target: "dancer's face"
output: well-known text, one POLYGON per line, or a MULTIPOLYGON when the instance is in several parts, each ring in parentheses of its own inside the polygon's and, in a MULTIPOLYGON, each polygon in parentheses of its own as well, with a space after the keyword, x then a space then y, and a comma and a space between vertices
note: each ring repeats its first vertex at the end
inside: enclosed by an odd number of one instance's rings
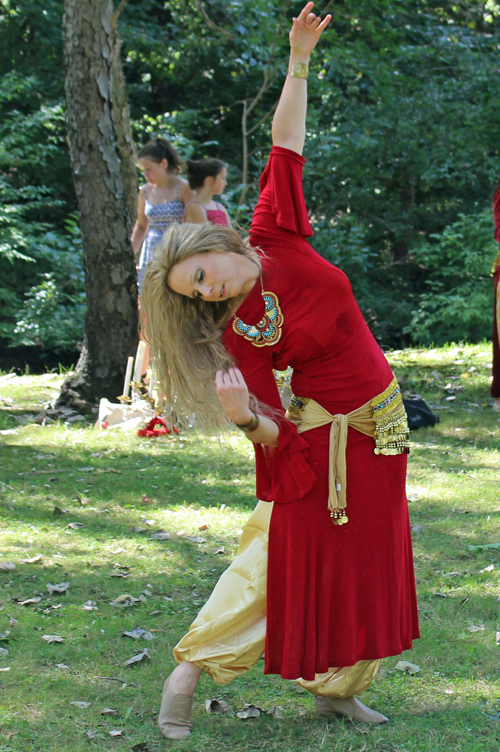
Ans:
POLYGON ((246 289, 248 272, 242 256, 232 252, 212 252, 196 254, 175 265, 169 273, 168 284, 172 290, 182 295, 194 298, 198 297, 210 302, 216 302, 235 297, 247 291, 246 289))
POLYGON ((165 176, 168 171, 168 162, 165 158, 159 163, 155 162, 147 157, 137 159, 137 164, 147 182, 154 185, 159 185, 165 180, 165 176))

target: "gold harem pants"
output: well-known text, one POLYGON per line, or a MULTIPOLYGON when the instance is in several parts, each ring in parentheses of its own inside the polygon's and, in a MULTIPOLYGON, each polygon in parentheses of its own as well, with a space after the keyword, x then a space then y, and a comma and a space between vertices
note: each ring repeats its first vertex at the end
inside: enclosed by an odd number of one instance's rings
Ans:
MULTIPOLYGON (((178 662, 187 661, 192 662, 212 677, 217 684, 225 684, 254 666, 264 653, 266 625, 267 567, 268 533, 273 503, 259 502, 244 528, 237 553, 230 567, 223 573, 209 599, 203 607, 187 633, 174 648, 173 655, 178 662)), ((317 674, 313 681, 297 679, 296 683, 315 695, 326 697, 347 697, 364 692, 368 688, 379 669, 380 660, 365 660, 348 667, 332 668, 325 674, 317 674)))

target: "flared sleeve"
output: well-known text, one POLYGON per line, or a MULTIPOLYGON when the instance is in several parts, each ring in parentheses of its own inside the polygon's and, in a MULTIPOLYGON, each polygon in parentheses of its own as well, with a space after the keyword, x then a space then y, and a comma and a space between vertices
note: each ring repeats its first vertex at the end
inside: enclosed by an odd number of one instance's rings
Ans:
POLYGON ((253 245, 258 246, 266 243, 270 233, 279 235, 279 229, 297 235, 302 238, 311 237, 313 233, 309 220, 305 203, 302 184, 302 173, 305 160, 300 154, 282 147, 274 146, 271 152, 266 166, 260 180, 260 197, 254 213, 250 233, 250 240, 253 245))
POLYGON ((258 444, 254 444, 256 459, 256 495, 259 500, 281 503, 290 502, 300 498, 310 491, 316 481, 316 476, 309 464, 309 448, 307 442, 298 434, 296 426, 285 418, 285 414, 274 375, 272 356, 267 348, 256 348, 250 343, 238 337, 228 349, 232 352, 244 377, 250 393, 261 403, 258 411, 274 420, 279 426, 278 446, 271 448, 258 444))

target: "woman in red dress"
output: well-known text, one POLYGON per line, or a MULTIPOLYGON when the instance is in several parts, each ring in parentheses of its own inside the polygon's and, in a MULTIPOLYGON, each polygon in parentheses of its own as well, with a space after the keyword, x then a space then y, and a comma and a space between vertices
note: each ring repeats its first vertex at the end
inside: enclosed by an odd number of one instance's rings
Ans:
POLYGON ((345 275, 313 251, 306 238, 312 235, 302 191, 302 173, 309 56, 330 19, 314 16, 311 1, 293 21, 289 70, 272 126, 273 147, 262 178, 248 245, 231 229, 186 224, 169 229, 147 273, 142 302, 147 311, 148 336, 167 398, 180 410, 194 411, 206 425, 230 418, 255 445, 258 506, 245 529, 237 556, 186 635, 173 651, 179 664, 165 683, 159 721, 161 732, 171 739, 189 735, 192 695, 202 670, 223 684, 252 666, 265 651, 265 672, 296 680, 316 696, 316 711, 321 715, 341 714, 357 720, 381 723, 388 719, 353 697, 368 687, 383 657, 402 653, 419 636, 405 480, 408 432, 399 389, 385 358, 366 325, 345 275), (295 395, 284 415, 273 371, 293 367, 292 388, 295 395))
MULTIPOLYGON (((494 301, 493 324, 493 363, 492 372, 493 378, 491 386, 491 395, 494 399, 493 408, 495 412, 500 412, 500 249, 493 266, 492 272, 494 279, 494 301)), ((493 204, 495 232, 494 233, 495 240, 500 244, 500 187, 495 191, 493 204)))

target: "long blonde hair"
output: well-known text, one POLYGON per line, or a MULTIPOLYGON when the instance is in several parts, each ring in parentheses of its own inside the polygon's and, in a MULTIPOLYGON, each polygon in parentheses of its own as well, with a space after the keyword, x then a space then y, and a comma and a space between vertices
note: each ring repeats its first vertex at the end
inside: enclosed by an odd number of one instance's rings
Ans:
POLYGON ((145 275, 141 297, 141 311, 145 319, 146 338, 150 347, 150 354, 159 389, 165 397, 167 410, 172 410, 179 416, 195 414, 198 427, 210 430, 219 429, 228 422, 219 402, 214 383, 217 369, 225 369, 235 364, 222 343, 223 330, 234 313, 234 300, 229 299, 218 302, 209 302, 179 294, 168 287, 168 276, 175 265, 196 254, 214 252, 231 252, 246 256, 257 262, 257 253, 232 228, 207 224, 172 224, 164 234, 145 275))

